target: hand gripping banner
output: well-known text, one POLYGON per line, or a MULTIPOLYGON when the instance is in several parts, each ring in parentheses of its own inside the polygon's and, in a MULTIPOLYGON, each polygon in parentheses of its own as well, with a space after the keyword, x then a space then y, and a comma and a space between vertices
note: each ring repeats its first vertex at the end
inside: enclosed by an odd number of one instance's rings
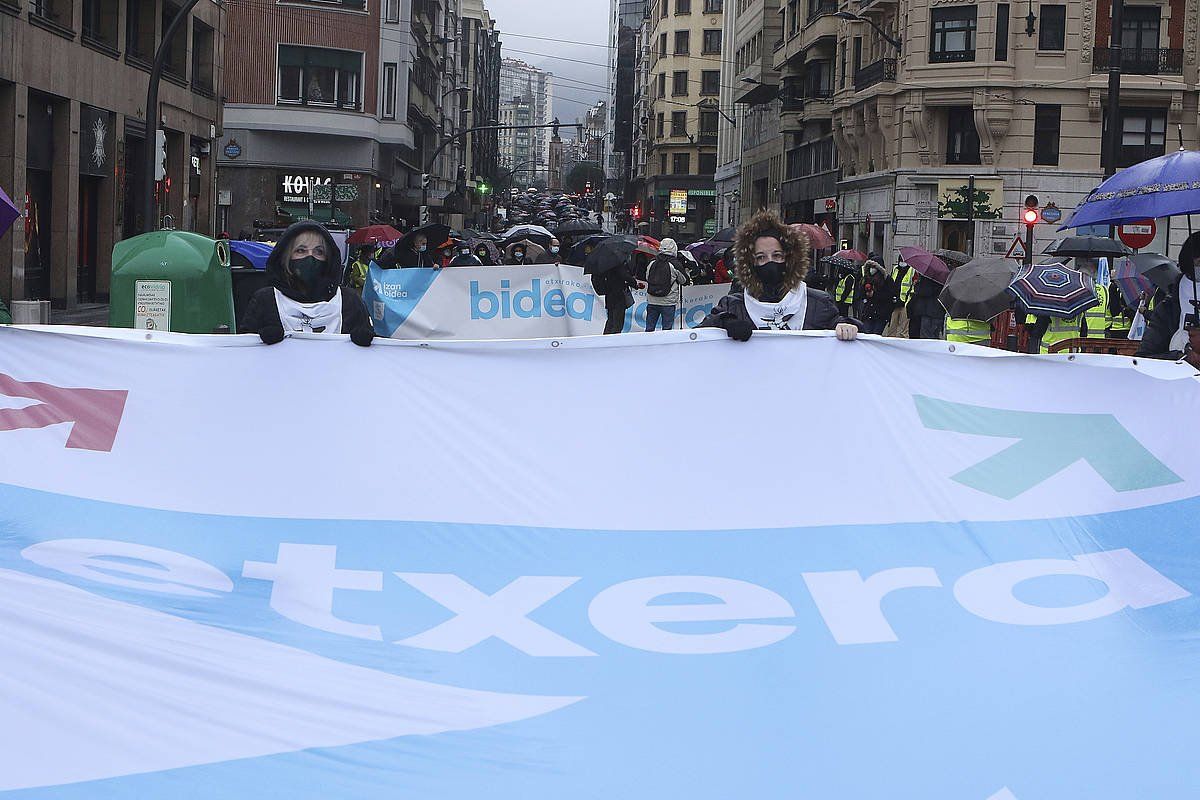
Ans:
POLYGON ((821 334, 758 334, 743 345, 714 330, 505 342, 380 342, 365 350, 332 335, 290 339, 270 348, 246 337, 0 328, 0 796, 18 798, 639 798, 950 798, 954 800, 1191 799, 1200 783, 1193 728, 1200 711, 1200 591, 1198 387, 1190 367, 1109 357, 1023 357, 963 346, 867 338, 847 344, 821 334))

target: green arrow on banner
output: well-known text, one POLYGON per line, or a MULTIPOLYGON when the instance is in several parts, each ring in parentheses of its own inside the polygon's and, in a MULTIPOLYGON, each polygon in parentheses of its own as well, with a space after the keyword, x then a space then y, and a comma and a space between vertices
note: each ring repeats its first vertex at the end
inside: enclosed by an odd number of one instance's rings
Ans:
POLYGON ((1115 490, 1120 492, 1151 488, 1181 482, 1181 478, 1155 457, 1110 414, 1025 412, 962 404, 916 395, 914 401, 923 425, 929 429, 1020 440, 1008 448, 952 476, 953 480, 996 497, 1011 500, 1055 475, 1079 460, 1084 460, 1115 490))

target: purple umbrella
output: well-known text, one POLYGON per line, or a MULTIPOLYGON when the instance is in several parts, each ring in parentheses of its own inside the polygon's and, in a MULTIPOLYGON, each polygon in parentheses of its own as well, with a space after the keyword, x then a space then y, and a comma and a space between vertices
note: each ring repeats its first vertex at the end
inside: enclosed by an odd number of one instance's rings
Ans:
POLYGON ((1135 266, 1133 262, 1128 259, 1122 259, 1113 270, 1113 280, 1119 288, 1128 306, 1136 308, 1144 292, 1154 292, 1155 284, 1135 266))
POLYGON ((0 188, 0 235, 3 235, 20 215, 20 213, 15 204, 2 188, 0 188))
POLYGON ((945 285, 951 272, 943 260, 929 251, 919 247, 908 246, 899 248, 901 256, 905 262, 918 273, 936 282, 945 285))
POLYGON ((1058 229, 1063 230, 1098 224, 1117 224, 1145 219, 1200 213, 1200 152, 1182 150, 1142 162, 1121 170, 1094 189, 1076 209, 1069 220, 1058 229))

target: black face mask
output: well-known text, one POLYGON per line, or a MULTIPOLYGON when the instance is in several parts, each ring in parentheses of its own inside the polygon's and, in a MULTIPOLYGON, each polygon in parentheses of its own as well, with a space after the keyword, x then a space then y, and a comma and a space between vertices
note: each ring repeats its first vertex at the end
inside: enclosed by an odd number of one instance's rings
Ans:
POLYGON ((290 260, 289 269, 294 276, 299 288, 310 294, 321 287, 318 286, 325 268, 325 262, 313 256, 307 256, 303 258, 290 260))
POLYGON ((763 285, 764 297, 758 299, 774 301, 781 299, 781 286, 786 270, 786 264, 782 261, 768 261, 764 263, 752 265, 751 271, 755 278, 763 285))

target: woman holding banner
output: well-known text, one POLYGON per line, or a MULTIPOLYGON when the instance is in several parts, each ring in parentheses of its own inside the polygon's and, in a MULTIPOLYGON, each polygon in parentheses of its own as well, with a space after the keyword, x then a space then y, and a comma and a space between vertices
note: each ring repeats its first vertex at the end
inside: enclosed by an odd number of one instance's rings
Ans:
POLYGON ((733 271, 744 290, 723 297, 702 323, 701 327, 722 327, 729 337, 738 341, 748 341, 754 330, 835 330, 838 340, 849 341, 857 338, 858 324, 840 315, 837 306, 828 293, 807 287, 804 281, 809 265, 809 243, 803 234, 784 224, 776 214, 764 211, 757 214, 739 229, 731 252, 735 262, 733 271))

